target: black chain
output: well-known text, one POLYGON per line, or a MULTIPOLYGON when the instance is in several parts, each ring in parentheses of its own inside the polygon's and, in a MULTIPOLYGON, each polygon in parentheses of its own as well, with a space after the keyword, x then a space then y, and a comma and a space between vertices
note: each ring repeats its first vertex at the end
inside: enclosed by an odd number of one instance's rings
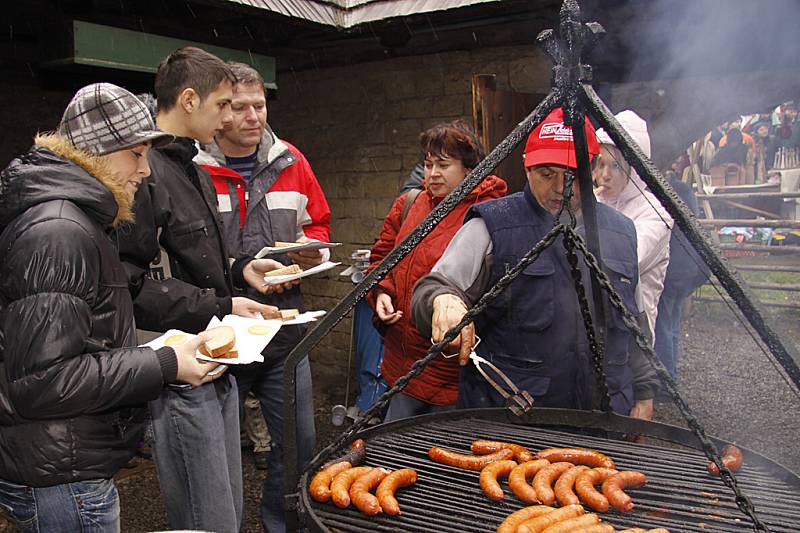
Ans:
POLYGON ((449 330, 440 342, 432 345, 424 358, 418 360, 413 363, 408 373, 397 380, 394 386, 384 392, 375 404, 371 407, 342 434, 331 444, 322 450, 310 463, 306 471, 313 471, 326 461, 337 450, 354 435, 366 426, 369 419, 383 409, 389 402, 394 395, 403 390, 409 381, 420 374, 431 360, 437 357, 448 344, 459 335, 462 329, 474 320, 500 293, 504 291, 525 268, 539 257, 541 253, 553 244, 558 235, 564 232, 564 225, 557 225, 552 229, 510 270, 488 291, 484 293, 478 302, 464 314, 460 322, 449 330))
POLYGON ((614 307, 620 314, 627 328, 634 336, 636 343, 669 391, 689 427, 698 439, 706 456, 718 466, 723 482, 734 492, 736 504, 753 522, 755 531, 769 532, 767 526, 756 516, 754 506, 748 497, 741 491, 735 478, 732 473, 723 463, 714 445, 707 435, 689 406, 685 402, 678 392, 676 383, 653 350, 647 337, 642 333, 635 318, 629 311, 598 264, 596 259, 589 251, 580 235, 572 228, 565 228, 565 238, 571 238, 584 257, 584 261, 591 271, 597 278, 602 289, 608 294, 609 300, 614 307))
MULTIPOLYGON (((574 248, 574 243, 570 232, 565 231, 563 242, 571 272, 588 343, 592 358, 596 383, 596 393, 599 397, 600 409, 607 412, 611 410, 610 401, 604 369, 604 347, 597 340, 586 294, 582 279, 582 274, 578 266, 578 258, 574 248)), ((574 229, 577 223, 571 204, 575 174, 571 171, 566 171, 564 179, 564 191, 561 206, 556 216, 556 224, 560 218, 562 213, 566 209, 570 219, 570 228, 574 229)))

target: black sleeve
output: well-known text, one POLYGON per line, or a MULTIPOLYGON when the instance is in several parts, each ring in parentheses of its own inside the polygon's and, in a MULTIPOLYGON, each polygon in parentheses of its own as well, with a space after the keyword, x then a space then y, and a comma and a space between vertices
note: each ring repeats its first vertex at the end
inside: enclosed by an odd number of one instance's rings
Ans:
POLYGON ((134 211, 137 220, 116 230, 116 238, 120 256, 128 275, 137 325, 141 328, 153 331, 164 331, 174 328, 194 333, 204 329, 213 316, 223 317, 231 311, 231 297, 217 297, 215 290, 201 288, 176 278, 157 280, 150 276, 150 264, 157 260, 162 251, 158 236, 167 222, 164 216, 168 208, 156 180, 151 176, 145 180, 136 195, 134 211))
POLYGON ((164 382, 164 372, 155 351, 149 348, 110 348, 93 339, 92 305, 98 297, 100 278, 100 253, 90 235, 77 223, 62 218, 37 223, 19 236, 6 254, 2 275, 5 291, 10 296, 1 322, 5 335, 3 380, 7 382, 8 400, 20 416, 33 419, 62 418, 102 412, 156 398, 164 382), (35 250, 41 262, 31 261, 31 250, 35 250))

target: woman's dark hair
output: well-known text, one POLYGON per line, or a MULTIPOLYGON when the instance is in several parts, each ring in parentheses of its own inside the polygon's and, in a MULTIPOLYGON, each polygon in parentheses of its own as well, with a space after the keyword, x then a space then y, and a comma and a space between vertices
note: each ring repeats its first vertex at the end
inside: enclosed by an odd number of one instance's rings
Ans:
POLYGON ((474 169, 485 156, 484 148, 471 127, 461 119, 448 123, 437 124, 420 135, 420 144, 423 154, 431 154, 441 157, 446 155, 451 158, 460 160, 465 168, 474 169))

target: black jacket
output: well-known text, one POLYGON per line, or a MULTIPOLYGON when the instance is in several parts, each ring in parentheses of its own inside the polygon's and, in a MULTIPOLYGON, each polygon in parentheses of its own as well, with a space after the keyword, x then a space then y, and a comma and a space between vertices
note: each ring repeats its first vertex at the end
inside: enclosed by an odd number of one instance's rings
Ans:
POLYGON ((116 232, 121 258, 128 273, 137 324, 146 330, 159 331, 175 328, 190 332, 204 330, 212 316, 222 317, 231 312, 232 289, 226 251, 221 238, 221 227, 215 190, 208 174, 191 160, 197 152, 193 139, 179 138, 168 146, 150 151, 149 159, 151 174, 140 186, 134 201, 135 224, 122 225, 116 232))
POLYGON ((62 137, 52 136, 37 139, 38 146, 15 160, 0 175, 0 345, 0 478, 29 486, 47 486, 86 479, 109 478, 132 457, 143 432, 146 415, 145 402, 157 397, 165 381, 173 381, 178 368, 173 351, 135 347, 135 324, 125 273, 106 230, 129 211, 123 192, 103 175, 94 158, 76 150, 62 137))

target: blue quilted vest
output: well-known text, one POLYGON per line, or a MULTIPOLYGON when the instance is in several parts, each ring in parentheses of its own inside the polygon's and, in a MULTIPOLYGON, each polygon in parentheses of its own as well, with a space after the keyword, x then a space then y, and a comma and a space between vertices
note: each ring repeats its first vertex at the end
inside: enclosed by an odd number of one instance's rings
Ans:
MULTIPOLYGON (((528 390, 540 406, 591 409, 591 392, 595 377, 573 281, 560 237, 529 266, 514 281, 476 320, 477 333, 482 340, 476 351, 502 369, 520 387, 528 390)), ((554 217, 538 204, 527 186, 523 192, 474 205, 465 218, 482 217, 491 237, 494 258, 490 278, 491 287, 528 252, 554 226, 554 217)), ((636 315, 635 290, 638 276, 635 226, 627 217, 604 205, 597 204, 597 213, 602 255, 606 273, 630 311, 636 315)), ((628 363, 629 348, 634 340, 611 305, 606 337, 605 372, 613 410, 627 415, 633 404, 633 375, 628 363)), ((487 406, 498 402, 477 400, 480 405, 469 405, 469 399, 459 397, 461 407, 487 406)), ((582 277, 591 306, 591 290, 587 269, 583 267, 582 277)))

